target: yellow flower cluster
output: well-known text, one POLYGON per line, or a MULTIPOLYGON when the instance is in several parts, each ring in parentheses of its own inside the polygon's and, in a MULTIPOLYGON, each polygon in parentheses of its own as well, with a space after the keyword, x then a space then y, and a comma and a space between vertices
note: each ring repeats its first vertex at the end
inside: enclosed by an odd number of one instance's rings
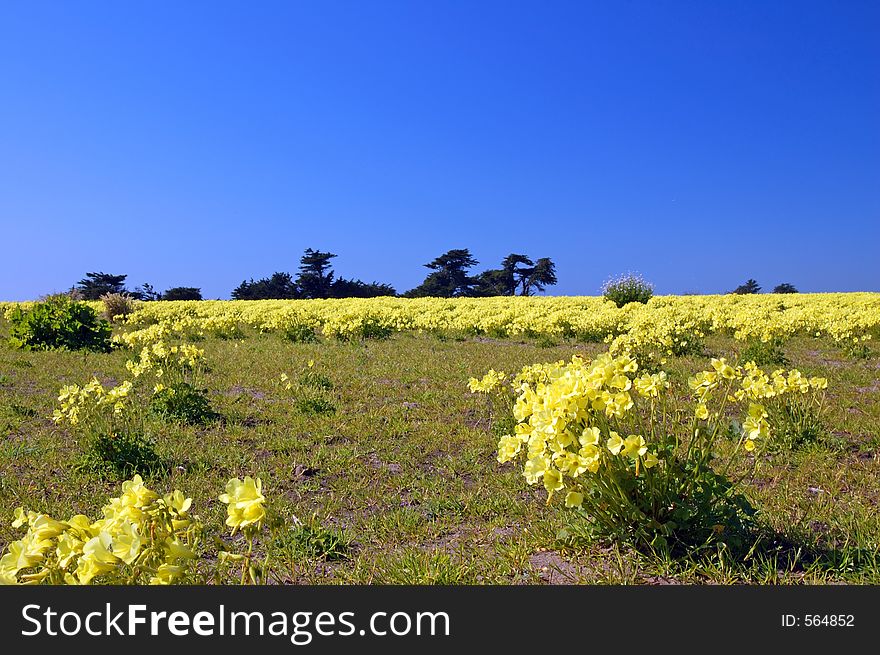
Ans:
POLYGON ((141 351, 137 360, 130 360, 126 362, 126 369, 136 378, 150 371, 159 379, 170 377, 169 374, 195 370, 205 365, 204 351, 194 346, 188 344, 169 346, 161 340, 144 347, 141 351))
POLYGON ((613 353, 629 353, 638 357, 644 363, 665 363, 665 356, 680 356, 698 349, 708 327, 704 316, 687 307, 675 306, 659 306, 649 311, 634 311, 625 332, 616 336, 608 335, 605 340, 610 343, 609 350, 613 353))
POLYGON ((490 393, 499 388, 504 382, 507 376, 502 372, 497 372, 493 369, 484 375, 482 379, 470 378, 468 384, 469 390, 473 393, 490 393))
MULTIPOLYGON (((130 314, 124 324, 138 328, 115 335, 112 340, 117 344, 129 348, 138 348, 168 339, 177 339, 200 340, 210 336, 227 339, 239 338, 243 335, 239 313, 228 311, 202 316, 194 315, 194 307, 188 308, 175 301, 173 304, 177 305, 175 313, 167 315, 160 319, 155 319, 149 311, 140 315, 130 314)), ((190 303, 194 301, 180 301, 190 303)))
MULTIPOLYGON (((407 299, 390 297, 366 299, 238 301, 164 301, 141 303, 125 322, 131 330, 116 336, 118 342, 134 348, 165 338, 200 338, 207 335, 239 337, 241 325, 264 331, 282 331, 294 325, 307 325, 330 335, 356 335, 366 323, 373 322, 396 331, 424 331, 447 330, 512 337, 546 335, 552 337, 568 336, 599 341, 632 334, 640 344, 655 344, 667 351, 686 349, 693 338, 714 333, 729 334, 740 340, 784 338, 797 334, 829 337, 841 345, 862 343, 878 336, 880 325, 880 293, 833 293, 829 294, 776 294, 681 296, 655 296, 647 304, 631 303, 620 308, 600 297, 554 297, 432 298, 407 299)), ((5 312, 28 303, 0 303, 5 312)), ((100 309, 101 303, 89 303, 100 309)))
POLYGON ((225 492, 219 496, 219 500, 227 505, 227 514, 226 525, 232 528, 232 535, 241 530, 248 530, 253 531, 259 529, 266 514, 264 506, 265 498, 262 492, 262 484, 260 478, 254 479, 247 475, 243 481, 237 478, 233 478, 227 483, 225 492))
POLYGON ((58 400, 62 406, 53 412, 52 420, 58 423, 66 422, 73 426, 78 424, 85 414, 90 416, 105 409, 111 409, 114 414, 119 415, 124 411, 129 400, 129 395, 132 389, 131 381, 126 381, 107 390, 97 378, 93 378, 91 382, 81 387, 75 384, 62 387, 59 392, 58 400))
MULTIPOLYGON (((634 405, 633 393, 651 397, 667 386, 665 374, 644 375, 636 378, 638 363, 628 355, 615 356, 607 352, 590 362, 576 355, 567 365, 563 362, 542 366, 538 375, 544 379, 534 384, 521 380, 536 376, 535 367, 529 367, 518 376, 518 394, 512 411, 517 422, 514 435, 503 435, 498 444, 498 461, 504 463, 523 453, 527 456, 523 472, 528 484, 542 483, 550 496, 564 488, 566 478, 575 479, 587 472, 596 473, 603 459, 611 456, 627 458, 636 466, 652 467, 659 463, 655 453, 650 453, 643 434, 631 434, 624 436, 609 428, 608 419, 623 419, 634 405)), ((566 497, 566 505, 580 505, 583 499, 580 491, 572 490, 566 497)))
MULTIPOLYGON (((0 560, 0 584, 140 584, 162 585, 183 582, 198 556, 198 548, 203 529, 201 520, 190 512, 192 501, 178 489, 161 496, 145 486, 142 478, 137 475, 123 483, 120 495, 109 500, 102 510, 103 518, 94 521, 83 515, 76 515, 65 521, 58 521, 47 515, 16 508, 12 527, 28 527, 24 537, 9 544, 0 560)), ((246 476, 244 480, 230 479, 219 499, 227 505, 227 523, 233 534, 242 529, 250 542, 245 556, 222 552, 221 559, 244 559, 249 566, 254 536, 262 526, 266 513, 261 480, 246 476)))
POLYGON ((16 509, 13 527, 27 526, 27 532, 22 539, 10 543, 0 561, 0 582, 7 584, 89 584, 95 581, 118 584, 130 583, 169 584, 179 581, 186 575, 189 565, 197 556, 195 550, 201 530, 199 518, 190 514, 191 500, 177 490, 161 496, 146 487, 139 475, 122 484, 122 495, 111 499, 102 509, 103 518, 94 521, 83 515, 76 515, 65 521, 58 521, 47 515, 16 509))
MULTIPOLYGON (((75 384, 61 387, 58 398, 61 408, 54 410, 52 418, 56 423, 113 433, 117 428, 120 420, 126 419, 126 409, 132 409, 131 399, 135 384, 128 380, 107 390, 96 377, 88 384, 81 386, 75 384)), ((204 351, 191 345, 186 344, 169 346, 161 340, 143 347, 137 358, 126 362, 126 367, 135 380, 147 373, 151 373, 160 381, 152 391, 157 393, 166 387, 185 380, 186 376, 199 371, 205 366, 204 351)))
POLYGON ((713 359, 711 360, 712 370, 702 371, 689 379, 688 384, 697 402, 694 416, 701 420, 708 420, 710 416, 707 404, 714 391, 723 388, 730 401, 750 401, 748 413, 743 424, 744 448, 748 451, 755 450, 755 439, 769 437, 768 412, 763 403, 751 401, 764 401, 786 395, 798 394, 802 395, 827 389, 827 379, 820 377, 807 378, 798 369, 792 369, 787 373, 782 369, 777 369, 768 375, 753 362, 748 362, 742 366, 733 367, 727 363, 726 358, 713 359), (738 388, 733 389, 733 382, 737 383, 738 388))
MULTIPOLYGON (((661 463, 663 448, 658 440, 669 443, 667 434, 656 435, 655 410, 671 386, 666 372, 639 373, 639 365, 631 355, 605 352, 592 361, 576 355, 570 361, 526 367, 513 379, 515 431, 499 439, 497 459, 501 464, 522 456, 525 460, 523 474, 529 484, 542 483, 549 496, 567 488, 566 505, 577 506, 584 500, 577 480, 586 473, 597 474, 604 465, 637 476, 642 469, 650 469, 661 463), (649 406, 646 411, 639 411, 639 402, 649 406)), ((722 415, 720 411, 710 414, 708 405, 717 389, 720 402, 750 401, 743 423, 741 442, 746 451, 755 450, 755 440, 769 437, 768 413, 761 401, 787 394, 804 394, 827 389, 827 379, 815 377, 808 379, 796 370, 765 373, 751 362, 741 367, 734 367, 722 358, 712 360, 712 370, 702 371, 687 380, 695 403, 694 416, 699 422, 722 415)), ((483 382, 471 378, 470 391, 481 391, 486 379, 491 384, 501 384, 495 375, 487 375, 483 382)))
POLYGON ((301 327, 306 327, 315 330, 320 330, 322 326, 320 321, 316 315, 301 308, 298 303, 294 302, 276 311, 268 312, 258 324, 251 324, 263 332, 282 332, 301 327))

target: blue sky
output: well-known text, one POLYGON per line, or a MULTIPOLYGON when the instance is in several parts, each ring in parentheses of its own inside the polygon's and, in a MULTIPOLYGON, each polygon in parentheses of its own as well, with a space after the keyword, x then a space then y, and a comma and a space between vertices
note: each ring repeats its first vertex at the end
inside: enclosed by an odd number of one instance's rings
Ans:
POLYGON ((130 285, 199 286, 207 297, 225 297, 242 279, 295 270, 305 247, 333 251, 337 274, 390 283, 402 291, 417 285, 428 271, 422 265, 450 248, 470 248, 483 270, 513 251, 555 260, 560 281, 553 294, 596 294, 604 278, 623 271, 638 270, 663 293, 728 291, 752 276, 767 289, 787 280, 803 291, 880 290, 880 2, 459 1, 407 2, 6 2, 0 3, 0 225, 4 246, 0 269, 0 299, 19 300, 69 288, 88 271, 127 273, 130 285))

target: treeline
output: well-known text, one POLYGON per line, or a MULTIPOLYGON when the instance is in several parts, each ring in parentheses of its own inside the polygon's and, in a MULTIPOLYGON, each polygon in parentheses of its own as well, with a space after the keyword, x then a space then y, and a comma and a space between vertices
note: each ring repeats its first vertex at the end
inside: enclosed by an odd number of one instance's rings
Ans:
POLYGON ((145 283, 131 290, 127 289, 125 285, 126 275, 118 275, 101 272, 90 272, 72 288, 68 291, 69 295, 85 300, 100 300, 104 295, 122 294, 138 300, 152 301, 157 300, 202 300, 201 288, 193 287, 174 287, 167 289, 164 293, 156 292, 152 285, 145 283))
POLYGON ((233 300, 283 299, 322 299, 331 298, 393 296, 398 294, 391 285, 374 282, 368 283, 355 279, 336 278, 330 261, 338 255, 307 248, 300 260, 299 271, 295 278, 288 272, 276 272, 270 277, 257 280, 251 279, 243 282, 230 293, 233 300))
POLYGON ((399 295, 390 284, 367 283, 357 279, 336 278, 330 261, 336 254, 314 250, 309 247, 300 260, 299 272, 295 278, 290 273, 277 272, 268 278, 243 281, 231 294, 233 299, 311 299, 390 296, 415 297, 476 297, 514 295, 529 295, 557 283, 554 263, 548 258, 541 258, 535 261, 523 254, 511 254, 504 258, 499 269, 490 269, 473 276, 469 271, 479 263, 467 249, 452 249, 423 266, 432 270, 419 286, 399 295))
MULTIPOLYGON (((531 295, 557 283, 554 263, 546 257, 533 260, 525 254, 510 254, 502 260, 500 267, 472 275, 471 270, 479 263, 467 249, 452 249, 423 266, 432 270, 419 286, 400 294, 389 284, 337 277, 330 262, 337 254, 307 248, 302 256, 296 277, 288 272, 276 272, 267 278, 243 280, 230 294, 233 300, 359 298, 386 296, 417 297, 474 297, 531 295)), ((123 294, 139 300, 202 300, 201 289, 196 287, 173 287, 160 294, 147 282, 129 291, 125 285, 126 276, 92 271, 70 290, 71 294, 86 300, 96 300, 108 294, 123 294)))
MULTIPOLYGON (((423 266, 432 270, 419 286, 400 294, 389 284, 336 277, 330 261, 337 254, 309 249, 302 255, 296 277, 286 272, 277 272, 266 278, 245 280, 230 293, 233 300, 359 298, 394 296, 410 298, 425 297, 456 297, 529 296, 557 283, 555 265, 550 258, 533 259, 523 254, 511 254, 504 258, 498 269, 488 269, 472 276, 471 270, 479 263, 467 249, 452 249, 423 266)), ((202 300, 201 288, 180 286, 169 288, 160 294, 148 282, 130 290, 125 286, 126 276, 91 271, 67 292, 70 296, 85 300, 98 300, 107 295, 121 294, 137 300, 202 300)), ((753 278, 729 292, 733 294, 759 294, 762 288, 753 278)), ((651 285, 630 276, 625 276, 615 283, 619 286, 652 289, 651 285)), ((778 294, 798 293, 798 289, 790 283, 780 283, 771 291, 778 294)), ((607 289, 603 288, 603 295, 607 295, 607 289)), ((649 292, 643 302, 653 294, 649 292)))
POLYGON ((502 260, 500 268, 487 270, 475 276, 470 275, 469 270, 479 263, 471 254, 468 249, 455 249, 447 252, 424 266, 432 270, 421 285, 403 294, 404 297, 471 297, 504 296, 520 295, 527 296, 536 291, 543 291, 545 287, 557 284, 555 265, 549 258, 541 258, 534 261, 525 254, 510 254, 502 260))
MULTIPOLYGON (((749 278, 744 284, 740 285, 728 293, 742 295, 761 293, 762 288, 757 282, 756 280, 749 278)), ((798 289, 790 283, 782 283, 773 288, 772 293, 782 294, 793 293, 799 293, 798 289)))

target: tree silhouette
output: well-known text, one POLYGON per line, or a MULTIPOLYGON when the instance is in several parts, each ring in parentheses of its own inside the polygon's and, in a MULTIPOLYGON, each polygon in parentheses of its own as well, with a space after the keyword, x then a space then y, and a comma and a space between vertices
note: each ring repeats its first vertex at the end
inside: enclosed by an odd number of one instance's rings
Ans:
POLYGON ((502 269, 489 269, 476 276, 476 282, 474 288, 474 295, 483 297, 500 296, 509 296, 514 295, 516 287, 514 279, 510 272, 502 269))
POLYGON ((244 281, 230 294, 234 300, 284 299, 293 299, 299 297, 297 286, 288 272, 276 272, 269 278, 265 278, 255 281, 251 277, 250 281, 244 281))
POLYGON ((390 285, 375 282, 367 283, 358 279, 335 278, 330 261, 336 254, 307 248, 300 259, 299 272, 295 280, 287 272, 276 272, 271 277, 258 280, 243 281, 232 293, 232 299, 316 299, 354 297, 364 298, 382 296, 397 296, 396 290, 390 285))
POLYGON ((360 280, 356 279, 349 280, 344 278, 338 278, 331 284, 330 297, 335 298, 346 298, 351 297, 360 298, 364 298, 384 296, 396 296, 397 292, 393 287, 387 284, 374 283, 366 283, 360 280))
POLYGON ((527 256, 523 254, 509 254, 502 262, 502 270, 508 274, 513 283, 513 288, 510 293, 504 295, 514 295, 518 287, 522 287, 522 295, 528 295, 527 290, 527 281, 534 271, 534 262, 527 256))
POLYGON ((144 283, 133 290, 135 291, 130 292, 132 297, 139 300, 148 301, 155 301, 161 299, 162 294, 158 293, 150 283, 144 283))
POLYGON ((165 291, 162 295, 162 300, 203 300, 200 288, 186 287, 174 287, 165 291))
POLYGON ((482 296, 514 296, 519 288, 522 296, 532 295, 533 290, 542 291, 547 286, 556 284, 555 264, 548 258, 540 258, 535 262, 526 255, 513 253, 504 258, 500 269, 489 269, 476 276, 475 295, 482 296))
POLYGON ((793 285, 789 283, 782 283, 773 288, 773 293, 799 293, 797 289, 793 285))
POLYGON ((530 295, 532 289, 543 292, 546 286, 556 285, 558 281, 555 272, 555 265, 550 258, 539 258, 536 262, 529 275, 524 278, 522 295, 526 296, 530 295))
POLYGON ((307 298, 329 298, 334 275, 329 260, 337 256, 333 253, 317 251, 308 247, 300 260, 299 273, 296 279, 296 284, 302 297, 307 298))
POLYGON ((77 289, 85 300, 98 300, 102 295, 110 293, 122 293, 125 291, 124 284, 127 275, 116 275, 99 272, 91 272, 86 274, 85 278, 79 281, 77 289))
POLYGON ((753 279, 749 279, 744 284, 739 286, 730 293, 737 294, 758 294, 761 290, 761 286, 753 279))
POLYGON ((473 296, 476 279, 468 274, 468 270, 479 263, 467 249, 454 249, 448 251, 424 266, 435 271, 428 275, 422 284, 406 293, 406 297, 423 297, 427 296, 446 297, 452 297, 473 296))

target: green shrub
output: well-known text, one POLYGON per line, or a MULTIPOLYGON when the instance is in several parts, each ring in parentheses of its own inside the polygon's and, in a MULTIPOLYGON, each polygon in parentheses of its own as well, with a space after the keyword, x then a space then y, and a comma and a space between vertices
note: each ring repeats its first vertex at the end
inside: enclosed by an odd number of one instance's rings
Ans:
POLYGON ((110 341, 111 327, 107 322, 99 318, 96 311, 86 304, 74 301, 65 295, 56 295, 33 305, 30 309, 14 308, 9 317, 10 325, 10 341, 13 346, 27 350, 50 350, 54 349, 108 351, 111 347, 110 341))
POLYGON ((566 533, 583 539, 626 543, 643 552, 679 556, 723 543, 737 553, 745 552, 756 526, 756 510, 730 479, 714 471, 708 463, 670 458, 653 484, 648 476, 630 477, 615 477, 615 482, 628 501, 623 504, 613 503, 616 509, 606 518, 601 518, 601 508, 607 498, 602 491, 574 511, 578 519, 566 524, 566 533))
POLYGON ((191 425, 203 425, 220 417, 212 408, 209 400, 204 392, 185 382, 180 382, 167 387, 162 388, 154 393, 150 401, 150 408, 153 413, 167 420, 179 421, 191 425))
POLYGON ((301 375, 299 379, 299 383, 301 386, 328 391, 333 388, 333 383, 327 376, 317 371, 310 367, 305 370, 301 375))
POLYGON ((774 436, 772 444, 773 451, 782 452, 798 449, 807 445, 819 443, 827 435, 827 431, 821 419, 821 406, 811 401, 810 397, 792 396, 783 396, 778 403, 767 403, 768 421, 771 430, 774 436))
POLYGON ((295 402, 295 406, 297 410, 304 414, 328 414, 336 412, 335 404, 330 400, 321 396, 316 397, 305 397, 297 398, 295 402))
POLYGON ((365 316, 358 321, 357 324, 349 327, 344 331, 336 332, 337 339, 344 341, 349 341, 358 340, 363 341, 368 339, 379 340, 384 340, 389 338, 393 334, 394 330, 391 326, 384 324, 379 318, 372 316, 365 316))
POLYGON ((787 366, 789 362, 782 348, 782 339, 775 338, 765 342, 758 340, 754 340, 747 343, 740 354, 739 360, 743 363, 753 361, 757 366, 761 367, 771 365, 787 366))
POLYGON ((729 293, 740 295, 756 294, 760 292, 762 287, 753 279, 749 279, 747 282, 739 286, 729 293))
POLYGON ((283 337, 294 343, 312 343, 317 342, 318 338, 313 327, 304 323, 295 323, 286 327, 283 332, 283 337))
POLYGON ((796 287, 789 283, 782 283, 773 288, 773 293, 783 294, 786 293, 799 293, 796 287))
POLYGON ((159 474, 167 470, 167 465, 157 453, 152 441, 138 434, 118 433, 111 434, 103 433, 91 439, 85 456, 76 467, 78 470, 96 473, 107 476, 129 477, 134 474, 149 475, 159 474))
POLYGON ((350 548, 350 539, 340 530, 324 527, 314 515, 310 520, 280 534, 273 540, 271 547, 279 555, 285 556, 292 561, 297 561, 303 559, 321 559, 329 561, 334 561, 346 559, 350 548))
POLYGON ((841 343, 841 349, 848 357, 859 360, 865 360, 870 358, 874 354, 868 343, 868 339, 863 338, 861 339, 856 338, 852 340, 843 340, 841 343))
POLYGON ((638 274, 630 273, 611 279, 604 283, 602 289, 603 297, 614 302, 618 308, 632 302, 647 303, 653 295, 653 285, 646 281, 638 274))
POLYGON ((199 301, 203 300, 200 288, 188 287, 174 287, 165 291, 161 296, 161 300, 172 301, 199 301))
POLYGON ((391 326, 381 323, 379 319, 371 317, 365 320, 361 332, 362 339, 386 340, 392 335, 394 330, 391 326))

